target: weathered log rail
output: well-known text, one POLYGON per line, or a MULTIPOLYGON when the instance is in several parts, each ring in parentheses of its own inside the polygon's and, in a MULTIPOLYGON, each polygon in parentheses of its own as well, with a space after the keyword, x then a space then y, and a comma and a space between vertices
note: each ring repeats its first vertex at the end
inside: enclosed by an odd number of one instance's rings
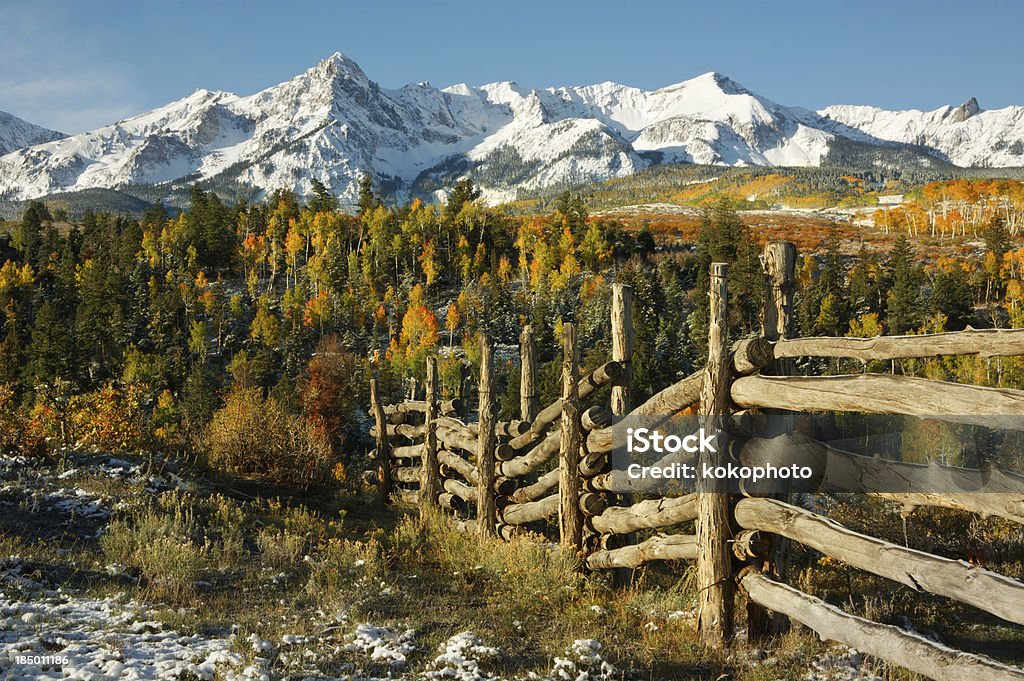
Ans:
POLYGON ((1005 665, 985 657, 950 649, 920 635, 851 615, 817 598, 781 583, 776 582, 749 568, 740 573, 738 583, 750 599, 774 611, 783 613, 813 629, 821 638, 842 642, 860 651, 889 661, 937 681, 1024 681, 1024 670, 1005 665))
POLYGON ((970 328, 963 331, 907 336, 883 336, 871 338, 813 337, 777 340, 773 350, 775 358, 819 357, 856 359, 865 362, 876 360, 886 360, 961 355, 974 355, 984 358, 1024 355, 1024 329, 990 329, 978 330, 970 328))
MULTIPOLYGON (((843 451, 795 431, 763 435, 764 409, 774 413, 850 412, 905 415, 1024 431, 1024 392, 891 375, 794 376, 794 357, 844 358, 864 362, 959 355, 987 358, 1024 355, 1024 330, 976 330, 928 335, 872 338, 791 338, 795 256, 793 245, 773 243, 765 251, 767 299, 763 337, 744 338, 728 346, 723 268, 713 278, 709 367, 682 378, 640 404, 632 403, 632 308, 629 288, 614 284, 612 304, 612 360, 580 376, 574 325, 564 324, 562 397, 543 407, 537 401, 537 351, 530 326, 520 335, 520 418, 495 423, 490 346, 484 340, 478 418, 471 420, 465 369, 457 397, 441 401, 428 365, 425 399, 384 406, 372 386, 378 473, 382 496, 422 505, 435 504, 453 515, 458 528, 510 540, 527 532, 549 533, 581 559, 581 568, 621 575, 654 562, 695 561, 700 589, 700 636, 707 645, 726 646, 732 638, 732 588, 740 588, 748 599, 748 636, 759 635, 766 609, 803 623, 824 638, 836 640, 934 679, 1024 679, 1023 671, 978 655, 955 651, 911 633, 860 618, 786 585, 778 548, 791 540, 909 589, 959 601, 1017 625, 1024 625, 1024 584, 989 569, 911 549, 856 532, 780 498, 760 498, 754 486, 741 487, 746 496, 728 498, 724 490, 686 481, 667 497, 658 482, 638 481, 610 465, 616 422, 638 416, 657 428, 681 413, 716 419, 741 439, 722 455, 744 465, 800 463, 818 472, 810 487, 892 499, 905 507, 938 506, 1024 523, 1024 476, 994 468, 980 470, 900 461, 843 451), (607 402, 586 408, 607 385, 607 402), (767 567, 765 575, 750 565, 767 567)), ((695 455, 668 455, 656 464, 697 462, 695 455)))
POLYGON ((734 514, 739 525, 749 531, 766 531, 784 536, 856 567, 899 583, 916 591, 925 591, 966 603, 1014 623, 1024 624, 1024 583, 974 565, 907 548, 857 533, 828 518, 774 499, 760 498, 745 498, 736 503, 734 514))

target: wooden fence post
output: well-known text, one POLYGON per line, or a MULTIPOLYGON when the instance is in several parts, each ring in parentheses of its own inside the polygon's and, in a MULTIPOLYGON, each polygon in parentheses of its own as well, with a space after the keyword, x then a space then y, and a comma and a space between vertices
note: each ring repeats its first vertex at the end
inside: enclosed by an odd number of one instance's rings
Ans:
MULTIPOLYGON (((733 591, 731 562, 728 489, 726 480, 698 475, 697 562, 697 579, 699 603, 699 632, 702 643, 719 649, 730 641, 733 631, 733 591)), ((727 450, 724 438, 724 416, 728 407, 729 383, 726 274, 729 266, 724 263, 712 263, 709 293, 710 304, 708 358, 704 373, 700 404, 701 425, 707 433, 721 433, 716 440, 717 452, 701 451, 698 462, 702 472, 705 466, 717 467, 726 463, 727 450)))
POLYGON ((494 487, 495 475, 495 451, 496 447, 495 430, 495 410, 493 390, 493 376, 494 366, 493 347, 489 336, 481 335, 481 358, 479 392, 479 423, 477 464, 478 474, 477 514, 478 530, 481 536, 495 536, 497 519, 494 487))
POLYGON ((536 388, 536 356, 534 338, 532 326, 526 324, 520 335, 521 376, 520 389, 521 419, 531 424, 536 417, 538 410, 536 388))
MULTIPOLYGON (((795 318, 793 313, 794 305, 795 271, 797 252, 795 245, 791 242, 783 241, 774 241, 766 244, 762 257, 763 266, 766 277, 766 296, 762 327, 764 337, 770 341, 775 341, 793 336, 795 318)), ((772 372, 762 372, 780 375, 792 375, 794 366, 791 359, 781 359, 776 361, 772 372)))
POLYGON ((440 490, 437 438, 436 429, 439 409, 438 398, 438 357, 428 356, 426 367, 426 410, 424 428, 424 437, 423 454, 421 460, 420 491, 419 497, 421 510, 421 517, 425 517, 428 507, 436 507, 440 490))
POLYGON ((382 406, 379 399, 377 381, 374 377, 370 382, 370 390, 371 410, 374 416, 376 427, 376 457, 378 464, 377 486, 378 490, 378 501, 383 506, 389 501, 392 491, 392 484, 390 464, 390 446, 387 435, 387 420, 382 406))
MULTIPOLYGON (((621 283, 615 283, 612 287, 611 314, 612 360, 623 364, 622 376, 611 387, 610 407, 613 425, 629 413, 631 406, 632 361, 634 338, 634 331, 632 321, 632 287, 621 283)), ((633 570, 629 568, 619 568, 614 571, 613 580, 617 587, 628 587, 633 581, 633 570)), ((631 533, 615 538, 616 546, 624 546, 636 543, 636 533, 631 533)), ((619 504, 627 507, 632 505, 632 494, 619 496, 619 504)))
MULTIPOLYGON (((762 326, 763 335, 769 342, 794 337, 795 316, 794 311, 795 274, 797 251, 795 244, 787 241, 774 241, 766 244, 762 259, 766 283, 766 292, 762 326)), ((788 617, 780 613, 769 616, 768 611, 762 606, 748 599, 747 608, 748 627, 747 632, 748 641, 755 643, 771 635, 783 634, 789 627, 788 617)), ((764 570, 775 579, 784 579, 787 574, 787 558, 790 541, 785 537, 774 535, 770 539, 771 545, 764 570)), ((779 358, 760 372, 766 375, 792 375, 796 372, 793 358, 779 358)), ((777 423, 778 428, 771 434, 781 435, 792 429, 792 423, 777 423)), ((782 419, 781 412, 774 412, 774 419, 782 419)), ((788 495, 773 495, 784 500, 788 495)))
POLYGON ((631 406, 632 359, 634 338, 634 331, 632 323, 632 286, 616 283, 612 287, 611 327, 612 341, 612 360, 623 364, 623 372, 621 378, 612 385, 610 407, 613 417, 622 417, 629 413, 631 406))
POLYGON ((470 410, 471 384, 471 368, 470 363, 466 360, 460 360, 460 379, 457 392, 459 403, 459 413, 460 419, 464 422, 468 421, 470 410))
POLYGON ((564 323, 563 328, 562 412, 559 457, 559 524, 561 545, 577 554, 582 547, 583 516, 580 507, 580 496, 582 484, 579 468, 582 439, 579 398, 579 356, 576 325, 572 323, 564 323))

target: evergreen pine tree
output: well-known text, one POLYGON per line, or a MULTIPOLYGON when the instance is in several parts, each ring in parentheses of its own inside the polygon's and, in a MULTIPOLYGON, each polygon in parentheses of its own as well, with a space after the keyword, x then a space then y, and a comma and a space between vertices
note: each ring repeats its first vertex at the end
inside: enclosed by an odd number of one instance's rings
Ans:
POLYGON ((31 345, 28 349, 30 357, 29 374, 36 384, 52 382, 55 378, 73 382, 75 376, 74 345, 71 338, 70 330, 49 301, 45 301, 38 310, 31 335, 31 345))
POLYGON ((945 315, 947 319, 946 329, 952 331, 962 330, 968 325, 973 315, 974 292, 967 274, 957 262, 950 267, 944 268, 937 273, 932 285, 931 308, 933 312, 945 315))
POLYGON ((886 309, 887 313, 885 325, 890 334, 897 335, 916 330, 922 324, 922 298, 920 290, 920 273, 913 259, 913 253, 905 235, 901 234, 894 245, 886 266, 888 277, 892 283, 889 289, 886 309))

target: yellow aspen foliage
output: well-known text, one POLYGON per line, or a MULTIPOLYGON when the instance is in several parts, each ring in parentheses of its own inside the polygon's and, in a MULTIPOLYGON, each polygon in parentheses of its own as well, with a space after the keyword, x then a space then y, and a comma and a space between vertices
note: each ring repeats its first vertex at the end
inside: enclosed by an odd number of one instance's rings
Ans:
POLYGON ((251 326, 250 337, 268 347, 276 347, 279 341, 281 329, 281 324, 279 319, 270 309, 269 299, 264 294, 258 301, 256 314, 251 326))
POLYGON ((871 312, 850 320, 849 331, 846 335, 850 337, 870 338, 882 335, 883 329, 877 313, 871 312))
POLYGON ((400 338, 401 346, 405 348, 407 355, 412 354, 418 350, 435 347, 439 339, 439 325, 436 315, 424 305, 410 306, 403 317, 400 338))
POLYGON ((423 245, 419 260, 426 282, 426 286, 431 286, 436 280, 439 273, 439 269, 436 252, 436 248, 433 240, 427 240, 423 245))

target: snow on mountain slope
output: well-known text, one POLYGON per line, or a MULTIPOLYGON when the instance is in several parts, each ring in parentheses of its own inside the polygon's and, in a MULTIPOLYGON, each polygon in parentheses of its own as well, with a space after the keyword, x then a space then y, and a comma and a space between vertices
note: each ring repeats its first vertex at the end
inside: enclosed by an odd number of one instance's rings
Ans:
POLYGON ((918 127, 938 130, 936 153, 957 160, 961 146, 973 150, 965 156, 972 163, 1012 161, 1019 138, 1004 132, 1020 123, 1020 111, 919 114, 938 119, 919 126, 911 112, 890 113, 868 108, 833 107, 820 113, 774 103, 716 72, 649 92, 613 83, 532 90, 508 81, 473 87, 464 84, 438 89, 425 82, 387 90, 370 79, 355 62, 338 53, 293 79, 249 96, 201 90, 158 109, 87 133, 16 150, 0 158, 0 195, 22 199, 75 190, 153 183, 170 189, 201 180, 265 191, 285 187, 307 194, 316 178, 348 202, 355 200, 359 176, 369 171, 400 198, 431 194, 467 174, 475 178, 489 201, 514 197, 515 191, 624 176, 655 163, 674 162, 732 165, 820 165, 837 136, 872 145, 921 144, 921 136, 900 132, 918 127))
POLYGON ((65 137, 64 134, 38 126, 5 112, 0 111, 0 156, 21 148, 65 137))
POLYGON ((972 98, 959 107, 946 106, 929 112, 916 110, 890 111, 868 106, 834 105, 819 111, 822 116, 880 139, 927 147, 938 151, 947 160, 958 166, 978 166, 1003 167, 1024 165, 1024 106, 1013 106, 998 110, 982 110, 976 99, 972 98))

